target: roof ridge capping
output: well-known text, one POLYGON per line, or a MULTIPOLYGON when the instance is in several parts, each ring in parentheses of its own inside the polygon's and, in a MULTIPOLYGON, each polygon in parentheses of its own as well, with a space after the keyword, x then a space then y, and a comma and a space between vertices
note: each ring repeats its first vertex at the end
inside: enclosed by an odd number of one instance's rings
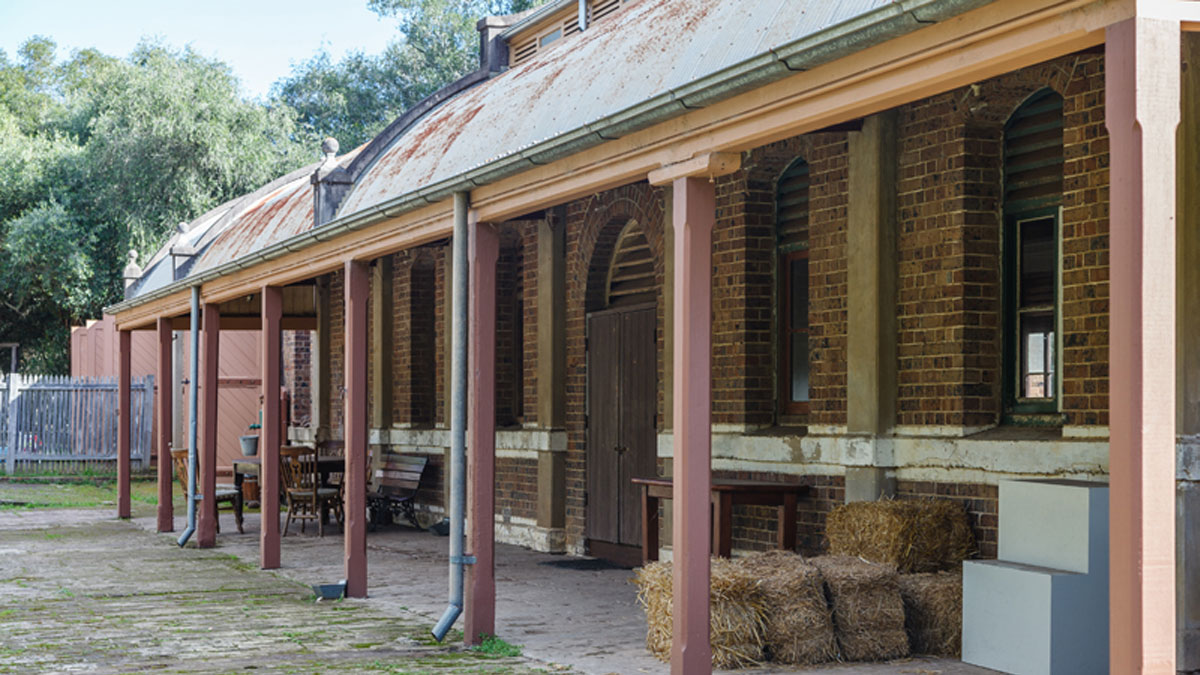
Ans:
MULTIPOLYGON (((703 107, 817 66, 991 3, 997 0, 898 0, 770 49, 734 65, 712 73, 580 127, 505 156, 495 158, 465 172, 352 213, 343 214, 319 228, 313 229, 180 281, 105 308, 106 312, 114 314, 245 268, 307 248, 318 243, 448 198, 455 192, 466 191, 601 144, 686 113, 690 109, 703 107)), ((452 94, 489 78, 492 74, 484 67, 436 92, 392 123, 347 167, 357 179, 401 133, 452 94)))

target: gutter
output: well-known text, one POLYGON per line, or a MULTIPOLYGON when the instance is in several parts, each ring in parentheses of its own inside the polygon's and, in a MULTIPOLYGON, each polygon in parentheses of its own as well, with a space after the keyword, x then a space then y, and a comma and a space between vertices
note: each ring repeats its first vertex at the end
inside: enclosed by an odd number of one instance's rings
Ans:
POLYGON ((711 105, 751 89, 759 88, 797 72, 808 70, 973 9, 989 4, 995 0, 899 0, 799 39, 781 45, 755 57, 700 78, 577 129, 540 142, 506 156, 489 160, 470 170, 359 211, 335 219, 320 227, 265 247, 259 251, 105 308, 105 313, 116 314, 227 275, 235 271, 305 249, 317 243, 447 199, 457 192, 466 192, 674 118, 690 110, 711 105))

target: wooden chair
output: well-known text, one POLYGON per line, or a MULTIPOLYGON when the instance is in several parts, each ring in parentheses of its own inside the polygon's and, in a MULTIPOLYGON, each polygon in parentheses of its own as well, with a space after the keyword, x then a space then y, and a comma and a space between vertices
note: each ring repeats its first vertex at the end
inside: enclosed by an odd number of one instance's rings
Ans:
POLYGON ((429 458, 421 455, 404 455, 385 452, 380 459, 379 467, 374 471, 373 492, 367 493, 372 525, 380 525, 395 515, 402 515, 415 527, 420 528, 414 507, 415 499, 429 458))
POLYGON ((305 523, 309 520, 317 520, 319 537, 324 535, 324 519, 321 514, 332 508, 339 524, 343 523, 342 501, 339 488, 322 486, 318 470, 316 450, 306 446, 281 446, 280 451, 280 472, 285 492, 288 514, 282 536, 286 536, 291 523, 294 519, 300 521, 302 533, 305 529, 305 523))
MULTIPOLYGON (((219 513, 222 504, 228 504, 232 507, 238 532, 244 534, 243 523, 243 499, 241 491, 234 485, 228 484, 216 484, 216 502, 218 514, 215 531, 220 532, 220 524, 219 513)), ((186 495, 188 483, 188 450, 183 449, 179 450, 171 450, 172 459, 176 472, 177 477, 186 495)))

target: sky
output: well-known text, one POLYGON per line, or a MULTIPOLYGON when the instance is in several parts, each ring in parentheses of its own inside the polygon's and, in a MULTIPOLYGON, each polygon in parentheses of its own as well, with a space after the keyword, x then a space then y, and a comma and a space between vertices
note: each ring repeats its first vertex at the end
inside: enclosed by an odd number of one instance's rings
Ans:
POLYGON ((265 96, 273 82, 290 74, 292 65, 306 60, 324 46, 337 61, 350 50, 378 53, 396 33, 394 19, 381 19, 367 8, 366 0, 0 0, 0 47, 13 59, 19 46, 32 35, 50 36, 59 46, 58 58, 67 58, 74 49, 93 47, 108 55, 124 57, 129 54, 143 36, 155 38, 177 48, 189 45, 204 56, 215 57, 229 64, 242 83, 242 93, 248 97, 265 96))

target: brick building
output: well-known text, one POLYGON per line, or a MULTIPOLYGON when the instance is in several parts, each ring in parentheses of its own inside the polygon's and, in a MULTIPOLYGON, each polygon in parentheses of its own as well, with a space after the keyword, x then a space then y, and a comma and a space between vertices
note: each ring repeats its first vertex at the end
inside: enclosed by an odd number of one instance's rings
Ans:
MULTIPOLYGON (((266 356, 282 328, 282 383, 291 390, 292 441, 343 441, 349 474, 386 452, 426 455, 430 464, 419 505, 432 520, 446 515, 453 422, 454 275, 453 224, 471 235, 471 513, 491 516, 495 527, 472 522, 471 542, 485 557, 492 541, 621 560, 640 558, 642 504, 631 478, 674 477, 678 522, 663 517, 660 542, 684 566, 707 557, 708 481, 749 479, 810 485, 795 514, 799 551, 822 550, 824 517, 835 505, 858 499, 940 497, 962 502, 970 514, 981 558, 997 557, 998 483, 1019 477, 1112 481, 1114 511, 1113 540, 1142 542, 1113 559, 1114 665, 1166 648, 1142 628, 1118 639, 1117 608, 1174 584, 1174 575, 1121 577, 1130 564, 1175 552, 1168 521, 1179 493, 1180 552, 1195 517, 1191 440, 1199 430, 1193 331, 1181 329, 1178 374, 1172 349, 1175 283, 1181 316, 1195 315, 1195 272, 1173 269, 1175 181, 1180 182, 1179 260, 1200 256, 1187 200, 1197 176, 1166 142, 1117 169, 1110 157, 1152 144, 1183 100, 1181 157, 1198 125, 1191 65, 1197 51, 1183 2, 1172 17, 1144 18, 1136 2, 917 2, 904 11, 881 1, 859 11, 842 2, 824 17, 739 11, 735 1, 591 2, 592 24, 581 32, 573 3, 553 2, 529 15, 481 21, 481 69, 418 105, 368 145, 283 178, 181 234, 199 251, 186 279, 153 284, 153 264, 114 312, 125 333, 185 313, 188 289, 199 289, 205 315, 260 315, 266 356), (675 29, 679 44, 664 44, 649 26, 675 29), (557 88, 570 80, 591 85, 566 97, 557 88), (1110 332, 1110 316, 1133 328, 1110 332), (732 47, 703 50, 719 37, 732 47)), ((734 551, 770 548, 780 527, 774 507, 737 507, 732 515, 734 551)), ((1200 668, 1187 583, 1181 585, 1180 668, 1200 668)), ((347 568, 353 592, 365 592, 365 560, 353 517, 347 529, 347 568)), ((278 565, 279 541, 268 523, 263 531, 264 566, 278 565)), ((487 627, 487 583, 477 595, 472 627, 487 627)), ((1198 561, 1181 551, 1177 564, 1192 570, 1198 561)), ((692 563, 679 584, 698 584, 692 563)))

